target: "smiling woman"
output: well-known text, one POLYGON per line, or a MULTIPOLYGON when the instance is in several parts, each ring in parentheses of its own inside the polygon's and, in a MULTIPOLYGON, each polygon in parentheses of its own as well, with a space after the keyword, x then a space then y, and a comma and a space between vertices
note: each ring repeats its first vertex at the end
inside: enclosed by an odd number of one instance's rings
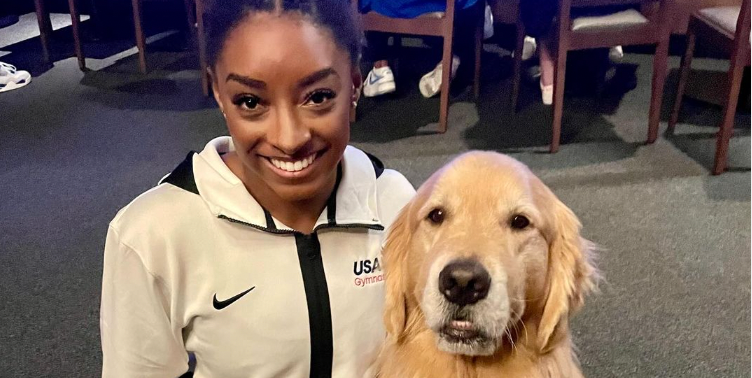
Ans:
POLYGON ((348 51, 341 49, 331 37, 332 33, 309 22, 301 14, 280 15, 270 12, 247 15, 246 20, 227 34, 223 48, 211 69, 214 95, 224 115, 236 149, 224 156, 224 160, 259 202, 286 224, 303 231, 311 231, 320 211, 336 182, 336 167, 349 140, 349 112, 357 93, 356 88, 361 81, 359 71, 352 65, 348 51))
POLYGON ((355 27, 348 3, 340 0, 276 1, 240 0, 216 3, 207 14, 210 72, 215 99, 225 118, 230 137, 215 138, 199 154, 191 154, 157 186, 122 209, 111 223, 106 245, 101 312, 101 327, 105 377, 176 377, 186 372, 189 352, 196 357, 195 377, 366 377, 382 343, 383 275, 377 268, 385 232, 415 190, 400 173, 384 168, 379 160, 349 145, 349 116, 362 81, 358 67, 360 34, 355 27), (368 269, 353 272, 353 263, 374 262, 368 269))

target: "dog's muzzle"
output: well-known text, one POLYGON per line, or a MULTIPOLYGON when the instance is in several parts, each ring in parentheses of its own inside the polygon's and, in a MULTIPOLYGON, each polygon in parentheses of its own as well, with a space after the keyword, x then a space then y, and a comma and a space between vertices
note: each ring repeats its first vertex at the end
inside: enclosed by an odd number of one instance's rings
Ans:
POLYGON ((467 307, 475 304, 487 297, 491 283, 491 278, 487 270, 477 261, 469 259, 454 260, 446 265, 439 275, 439 290, 447 301, 452 304, 455 310, 452 315, 440 330, 441 336, 451 342, 460 343, 476 343, 486 338, 485 336, 473 320, 467 307))
POLYGON ((425 286, 420 306, 425 316, 426 324, 437 336, 437 345, 440 350, 451 353, 470 356, 491 355, 502 342, 509 317, 509 304, 506 288, 506 277, 503 269, 491 270, 476 258, 438 258, 430 269, 429 280, 435 284, 425 286))

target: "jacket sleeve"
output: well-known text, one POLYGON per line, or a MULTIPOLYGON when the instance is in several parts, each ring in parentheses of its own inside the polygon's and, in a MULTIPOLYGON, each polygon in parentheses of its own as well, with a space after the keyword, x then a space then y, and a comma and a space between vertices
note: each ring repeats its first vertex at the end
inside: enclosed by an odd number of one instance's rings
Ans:
POLYGON ((160 377, 177 377, 188 371, 188 355, 184 347, 181 328, 172 325, 170 313, 170 290, 161 279, 150 272, 137 252, 121 242, 115 229, 110 225, 105 246, 102 291, 100 314, 100 326, 103 357, 102 377, 136 377, 141 378, 160 377))

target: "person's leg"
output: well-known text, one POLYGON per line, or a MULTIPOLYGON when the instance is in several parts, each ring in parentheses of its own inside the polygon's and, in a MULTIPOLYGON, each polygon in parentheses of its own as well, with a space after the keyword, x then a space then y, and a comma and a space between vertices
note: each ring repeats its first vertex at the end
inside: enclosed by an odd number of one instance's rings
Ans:
POLYGON ((558 1, 546 0, 526 0, 520 2, 520 15, 527 35, 533 38, 538 39, 548 34, 550 29, 552 28, 553 20, 556 14, 558 1))
MULTIPOLYGON (((450 77, 454 79, 458 74, 460 62, 467 62, 463 69, 462 78, 469 78, 475 76, 470 73, 476 67, 470 63, 474 61, 475 57, 475 35, 478 22, 484 22, 478 18, 484 15, 485 1, 479 0, 464 9, 457 9, 455 13, 454 28, 452 48, 452 60, 450 77)), ((424 97, 429 98, 434 96, 440 92, 442 81, 442 63, 440 60, 433 70, 427 73, 420 79, 419 86, 419 90, 424 97)), ((439 40, 431 40, 427 43, 433 48, 439 49, 443 48, 443 41, 439 40)), ((457 4, 461 6, 467 2, 458 2, 457 4)))
POLYGON ((363 95, 366 97, 372 97, 390 93, 396 91, 396 85, 393 72, 389 66, 387 58, 390 51, 388 44, 388 36, 380 33, 369 33, 368 38, 368 45, 366 51, 368 60, 373 62, 373 66, 365 78, 363 85, 363 95))
POLYGON ((520 3, 521 18, 527 35, 533 38, 537 41, 537 49, 540 63, 540 85, 543 103, 549 106, 552 102, 553 92, 555 58, 550 36, 553 32, 553 22, 557 8, 557 1, 545 0, 527 0, 520 3))
POLYGON ((538 48, 540 63, 541 76, 540 80, 542 85, 545 86, 553 85, 554 81, 555 59, 552 52, 553 52, 549 37, 544 37, 539 41, 538 48))
POLYGON ((551 45, 550 38, 547 36, 540 39, 538 46, 540 65, 540 70, 541 74, 540 81, 540 85, 542 96, 542 102, 546 105, 551 105, 553 100, 554 79, 555 65, 554 50, 551 45))
POLYGON ((389 35, 378 32, 366 32, 366 47, 364 53, 366 61, 376 62, 376 61, 388 59, 390 52, 388 44, 389 35))

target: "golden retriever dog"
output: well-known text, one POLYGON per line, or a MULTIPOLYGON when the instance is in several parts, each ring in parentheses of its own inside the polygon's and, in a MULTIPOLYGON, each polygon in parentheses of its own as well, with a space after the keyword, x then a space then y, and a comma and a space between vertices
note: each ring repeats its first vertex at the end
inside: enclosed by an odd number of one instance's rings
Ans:
POLYGON ((383 251, 386 291, 384 320, 388 336, 375 367, 380 378, 500 378, 576 378, 582 376, 569 333, 569 317, 583 305, 583 297, 594 288, 597 272, 591 260, 592 252, 591 244, 580 236, 580 223, 574 214, 522 163, 499 153, 475 151, 464 154, 434 174, 419 189, 416 196, 402 211, 392 227, 383 251))

